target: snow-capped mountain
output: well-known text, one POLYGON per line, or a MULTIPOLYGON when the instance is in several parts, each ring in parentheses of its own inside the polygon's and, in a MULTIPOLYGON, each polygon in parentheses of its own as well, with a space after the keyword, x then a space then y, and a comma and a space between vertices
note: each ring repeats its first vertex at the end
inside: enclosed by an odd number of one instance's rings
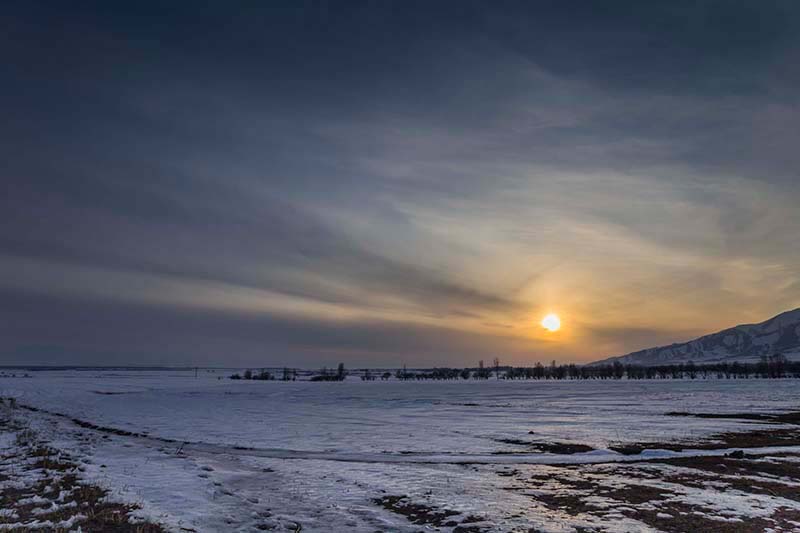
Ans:
POLYGON ((686 342, 646 349, 592 363, 597 364, 611 363, 615 361, 648 366, 663 364, 682 363, 692 361, 697 364, 707 364, 724 361, 755 362, 763 355, 770 356, 780 353, 793 360, 800 359, 800 308, 782 313, 764 322, 757 324, 740 325, 686 342))

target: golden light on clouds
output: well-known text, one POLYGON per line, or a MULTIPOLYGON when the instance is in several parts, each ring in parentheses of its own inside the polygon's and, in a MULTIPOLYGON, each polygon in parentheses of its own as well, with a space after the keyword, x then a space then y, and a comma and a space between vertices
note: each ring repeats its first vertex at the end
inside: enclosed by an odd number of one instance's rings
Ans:
POLYGON ((550 313, 543 318, 541 322, 542 327, 546 329, 551 332, 554 332, 559 330, 561 326, 561 322, 559 316, 553 313, 550 313))

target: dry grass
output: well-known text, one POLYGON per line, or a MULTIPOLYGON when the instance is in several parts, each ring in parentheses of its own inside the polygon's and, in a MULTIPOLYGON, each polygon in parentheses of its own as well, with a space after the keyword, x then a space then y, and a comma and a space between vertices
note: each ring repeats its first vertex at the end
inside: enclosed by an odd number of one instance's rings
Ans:
POLYGON ((79 526, 83 532, 159 533, 165 531, 159 524, 131 521, 131 513, 139 508, 134 505, 107 501, 108 491, 98 486, 86 483, 80 477, 80 467, 69 456, 41 441, 37 434, 20 423, 12 409, 0 406, 0 431, 15 432, 15 448, 0 457, 0 464, 4 465, 0 479, 7 482, 7 486, 0 492, 0 509, 15 511, 13 516, 0 516, 0 523, 15 532, 40 531, 34 524, 48 521, 56 526, 45 529, 58 532, 74 530, 79 526), (73 527, 58 527, 74 517, 73 527))

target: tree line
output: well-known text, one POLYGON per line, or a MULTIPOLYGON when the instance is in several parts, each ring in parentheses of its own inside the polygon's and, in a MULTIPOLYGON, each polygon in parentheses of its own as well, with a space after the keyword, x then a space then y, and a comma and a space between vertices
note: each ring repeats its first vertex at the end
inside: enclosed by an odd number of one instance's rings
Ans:
MULTIPOLYGON (((237 380, 255 380, 270 381, 276 379, 276 375, 264 369, 256 372, 250 369, 246 369, 243 374, 236 373, 230 376, 230 379, 237 380)), ((291 369, 287 367, 284 367, 280 381, 295 381, 297 378, 297 373, 296 369, 291 369)))
MULTIPOLYGON (((733 362, 722 362, 710 364, 696 364, 692 362, 649 366, 625 364, 618 361, 608 364, 586 365, 566 364, 560 365, 553 361, 547 366, 539 362, 529 367, 501 366, 498 358, 494 358, 491 366, 485 365, 482 359, 477 366, 464 368, 440 367, 423 370, 408 370, 405 366, 392 373, 388 371, 377 373, 367 369, 362 372, 360 378, 365 381, 396 379, 402 381, 449 380, 598 380, 688 379, 740 379, 763 378, 800 378, 800 361, 790 361, 782 353, 770 356, 762 356, 758 362, 749 363, 733 362)), ((243 375, 233 374, 230 379, 295 381, 298 373, 295 369, 284 368, 280 378, 264 369, 259 372, 246 370, 243 375)), ((339 363, 335 371, 324 367, 310 377, 310 381, 321 382, 344 381, 348 373, 343 363, 339 363)))
POLYGON ((771 356, 762 356, 760 360, 754 363, 724 362, 710 364, 696 364, 692 362, 649 366, 626 364, 616 361, 610 364, 584 365, 569 364, 559 365, 553 360, 549 366, 538 363, 531 367, 500 366, 496 358, 492 368, 485 367, 482 360, 475 368, 435 368, 429 371, 413 372, 397 371, 396 378, 403 380, 466 380, 470 379, 485 380, 492 378, 510 380, 610 380, 629 379, 633 380, 650 379, 740 379, 761 378, 800 378, 800 361, 789 361, 782 353, 771 356))

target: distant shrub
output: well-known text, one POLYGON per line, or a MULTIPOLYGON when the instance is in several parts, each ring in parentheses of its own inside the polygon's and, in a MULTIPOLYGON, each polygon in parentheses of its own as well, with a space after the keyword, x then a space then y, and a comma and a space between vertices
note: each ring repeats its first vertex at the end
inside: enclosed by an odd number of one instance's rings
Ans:
POLYGON ((309 380, 315 382, 338 381, 343 381, 348 373, 345 371, 343 363, 339 363, 336 373, 332 374, 328 371, 327 367, 323 367, 318 375, 314 376, 309 380))
POLYGON ((274 379, 273 375, 269 372, 265 370, 262 369, 259 374, 253 375, 251 379, 256 380, 272 380, 274 379))
POLYGON ((251 370, 247 369, 242 376, 237 373, 230 376, 230 379, 239 380, 275 380, 274 376, 269 372, 263 369, 259 372, 255 373, 251 370))

